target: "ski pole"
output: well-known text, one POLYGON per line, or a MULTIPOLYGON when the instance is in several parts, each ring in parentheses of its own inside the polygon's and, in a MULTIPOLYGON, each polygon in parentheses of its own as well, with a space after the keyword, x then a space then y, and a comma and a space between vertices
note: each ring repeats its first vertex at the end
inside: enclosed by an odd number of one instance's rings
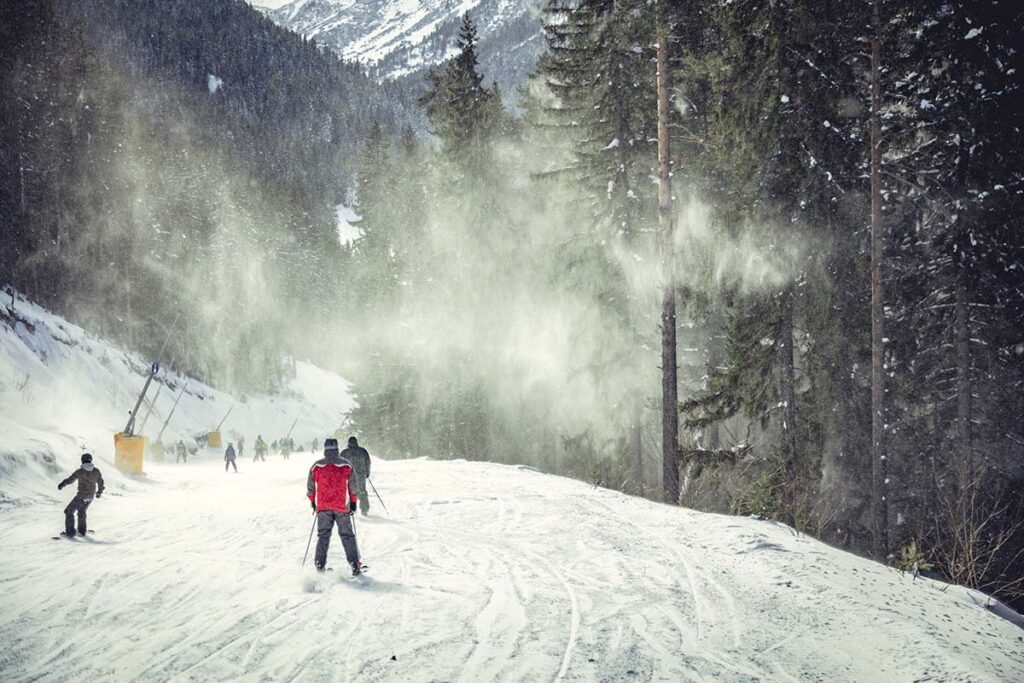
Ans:
POLYGON ((352 531, 353 535, 356 539, 357 553, 357 561, 361 566, 361 552, 359 549, 358 535, 357 534, 355 519, 355 515, 354 511, 349 511, 350 522, 352 527, 352 531))
POLYGON ((307 543, 307 547, 303 559, 302 566, 303 568, 308 557, 308 553, 311 543, 313 532, 315 528, 316 524, 316 513, 314 510, 314 517, 310 532, 309 539, 307 543))
POLYGON ((372 482, 368 477, 366 480, 370 485, 374 493, 380 502, 382 507, 389 516, 390 514, 387 509, 375 487, 372 482))

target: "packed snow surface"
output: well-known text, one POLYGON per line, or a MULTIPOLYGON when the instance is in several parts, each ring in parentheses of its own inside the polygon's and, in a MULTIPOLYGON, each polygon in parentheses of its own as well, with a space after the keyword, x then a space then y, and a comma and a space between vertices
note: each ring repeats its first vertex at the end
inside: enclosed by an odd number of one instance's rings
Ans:
MULTIPOLYGON (((111 440, 141 384, 146 362, 25 301, 15 308, 0 304, 0 639, 0 681, 213 680, 385 681, 596 680, 1023 681, 1024 630, 990 610, 992 602, 979 593, 905 575, 765 521, 707 514, 666 506, 519 467, 457 461, 374 459, 373 480, 388 509, 372 496, 370 516, 356 518, 359 545, 370 575, 350 578, 335 535, 328 560, 335 570, 320 576, 301 563, 313 520, 304 492, 311 450, 252 462, 253 435, 281 436, 302 408, 295 439, 302 444, 329 433, 352 403, 345 380, 303 363, 283 396, 251 396, 233 412, 225 433, 248 436, 238 472, 225 472, 221 452, 203 449, 186 463, 147 461, 144 476, 119 475, 112 466, 111 440), (55 485, 74 470, 82 447, 92 449, 109 488, 88 510, 92 533, 80 540, 56 539, 74 488, 58 492, 55 485)), ((192 381, 168 429, 172 440, 212 428, 235 399, 192 381)), ((175 390, 156 398, 157 411, 166 416, 175 390)), ((160 375, 167 387, 180 386, 184 377, 160 375)))
POLYGON ((50 540, 60 527, 65 496, 0 515, 3 544, 0 630, 5 646, 0 668, 2 680, 439 680, 621 680, 1024 681, 1024 631, 983 609, 967 591, 904 575, 767 522, 689 512, 515 467, 457 461, 375 461, 373 478, 390 514, 373 498, 370 518, 357 518, 358 541, 369 576, 349 578, 336 535, 328 559, 336 571, 318 577, 301 563, 313 516, 303 493, 310 454, 265 462, 240 461, 240 473, 225 473, 219 460, 150 466, 147 477, 94 502, 89 514, 96 532, 85 540, 50 540))

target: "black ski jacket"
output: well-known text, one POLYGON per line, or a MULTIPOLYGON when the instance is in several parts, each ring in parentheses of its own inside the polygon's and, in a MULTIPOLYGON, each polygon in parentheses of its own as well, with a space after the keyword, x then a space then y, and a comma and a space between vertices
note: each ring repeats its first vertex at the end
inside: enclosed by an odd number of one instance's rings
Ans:
POLYGON ((357 488, 361 491, 365 489, 365 480, 370 477, 371 461, 370 456, 367 450, 359 446, 350 446, 341 452, 341 457, 349 461, 352 465, 357 476, 355 481, 357 488))
POLYGON ((104 489, 104 482, 100 470, 94 466, 87 469, 83 466, 77 470, 71 475, 60 483, 59 487, 62 488, 77 480, 78 484, 78 489, 77 496, 84 498, 92 498, 98 493, 102 493, 104 489))

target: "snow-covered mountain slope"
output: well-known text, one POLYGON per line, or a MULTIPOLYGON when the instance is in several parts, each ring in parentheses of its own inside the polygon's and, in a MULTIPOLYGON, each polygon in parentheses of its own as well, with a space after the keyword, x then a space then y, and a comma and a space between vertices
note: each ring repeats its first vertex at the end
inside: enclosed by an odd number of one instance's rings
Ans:
MULTIPOLYGON (((0 304, 0 508, 34 501, 50 502, 67 497, 56 492, 55 483, 75 469, 82 451, 91 451, 109 483, 126 486, 134 480, 119 477, 113 467, 113 434, 122 429, 144 383, 149 362, 93 335, 34 304, 20 298, 13 307, 8 298, 0 304)), ((249 450, 259 432, 269 441, 284 436, 298 417, 292 436, 298 444, 309 445, 314 437, 322 438, 337 429, 353 404, 346 380, 307 363, 298 362, 295 378, 280 396, 253 395, 238 403, 232 396, 165 369, 161 371, 147 393, 156 404, 142 433, 155 439, 185 382, 189 382, 163 436, 164 443, 194 443, 192 436, 210 431, 232 409, 222 429, 225 441, 245 436, 249 450)), ((148 408, 144 404, 137 419, 137 433, 148 408)))
POLYGON ((469 11, 479 29, 481 68, 488 82, 496 79, 508 102, 515 104, 515 87, 522 83, 534 65, 543 45, 536 0, 294 0, 288 4, 267 12, 276 22, 332 48, 348 59, 375 66, 384 77, 396 77, 414 75, 453 56, 461 16, 469 11))
POLYGON ((7 681, 141 680, 606 681, 1024 681, 1024 630, 986 609, 981 594, 912 577, 831 548, 767 521, 695 513, 515 467, 456 461, 374 461, 373 480, 390 514, 373 498, 370 517, 356 519, 358 542, 371 574, 361 580, 347 577, 337 536, 333 539, 328 563, 337 570, 317 578, 301 564, 312 520, 304 492, 309 455, 264 463, 241 462, 238 475, 213 462, 153 465, 146 488, 103 497, 89 511, 96 533, 84 541, 49 540, 60 524, 62 504, 56 500, 0 513, 2 591, 0 595, 0 679, 7 681))

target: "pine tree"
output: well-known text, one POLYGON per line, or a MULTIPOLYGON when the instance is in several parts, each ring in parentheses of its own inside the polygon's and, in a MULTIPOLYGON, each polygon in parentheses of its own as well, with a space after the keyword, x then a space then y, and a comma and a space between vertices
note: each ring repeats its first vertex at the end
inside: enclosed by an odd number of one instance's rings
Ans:
POLYGON ((480 73, 477 52, 477 28, 467 12, 463 17, 457 41, 458 53, 441 67, 428 74, 428 92, 420 99, 432 126, 432 132, 440 138, 444 151, 450 159, 461 167, 466 177, 472 177, 474 171, 482 171, 488 166, 489 145, 501 123, 498 116, 501 110, 500 97, 497 90, 484 87, 484 76, 480 73))

